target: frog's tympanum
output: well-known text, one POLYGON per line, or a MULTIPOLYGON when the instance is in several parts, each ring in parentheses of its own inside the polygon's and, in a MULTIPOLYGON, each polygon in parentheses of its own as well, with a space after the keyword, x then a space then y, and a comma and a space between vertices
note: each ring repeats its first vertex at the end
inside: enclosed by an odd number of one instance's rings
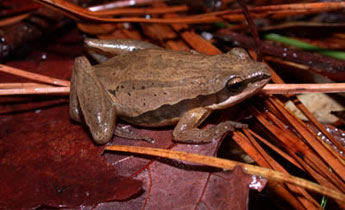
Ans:
POLYGON ((227 53, 213 56, 190 52, 166 50, 152 44, 130 40, 107 41, 88 39, 85 43, 88 48, 103 54, 115 56, 93 67, 85 57, 79 57, 75 59, 72 77, 70 101, 70 115, 72 119, 86 123, 96 143, 103 144, 109 141, 113 134, 124 137, 138 139, 143 138, 122 127, 116 126, 118 118, 134 125, 149 127, 164 126, 176 124, 173 134, 173 139, 178 142, 203 143, 210 142, 236 127, 242 127, 243 124, 230 121, 224 121, 217 125, 202 129, 197 128, 210 114, 214 110, 227 108, 243 100, 259 91, 270 79, 270 71, 266 65, 252 60, 244 49, 235 48, 227 53))

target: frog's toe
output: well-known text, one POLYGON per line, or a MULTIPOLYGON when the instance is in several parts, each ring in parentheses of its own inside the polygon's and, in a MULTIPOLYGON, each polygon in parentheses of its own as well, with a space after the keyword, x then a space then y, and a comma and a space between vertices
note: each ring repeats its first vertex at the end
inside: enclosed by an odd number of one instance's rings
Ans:
POLYGON ((108 106, 108 109, 102 110, 102 112, 91 112, 93 113, 84 112, 85 119, 87 126, 88 126, 94 140, 97 144, 104 144, 111 140, 112 136, 113 136, 116 124, 116 111, 114 107, 112 106, 108 106))

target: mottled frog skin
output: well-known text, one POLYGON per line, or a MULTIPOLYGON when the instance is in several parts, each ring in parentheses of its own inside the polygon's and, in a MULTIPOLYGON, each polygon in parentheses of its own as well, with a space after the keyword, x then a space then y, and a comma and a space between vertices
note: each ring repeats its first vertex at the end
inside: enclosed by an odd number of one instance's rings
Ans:
MULTIPOLYGON (((203 143, 209 142, 235 127, 242 127, 242 124, 229 121, 223 122, 216 126, 201 130, 197 128, 209 115, 213 110, 227 108, 258 92, 270 80, 270 71, 266 65, 252 60, 244 49, 236 48, 227 53, 213 56, 189 52, 166 50, 151 44, 146 44, 138 41, 138 48, 132 47, 100 64, 92 66, 85 57, 76 58, 72 78, 70 102, 70 114, 73 119, 87 124, 96 143, 103 144, 110 140, 113 134, 130 138, 141 138, 126 130, 116 129, 116 119, 119 118, 131 124, 148 127, 164 126, 177 124, 173 133, 174 140, 180 142, 203 143)), ((128 40, 103 41, 99 40, 87 40, 86 45, 97 48, 99 52, 113 50, 114 46, 120 46, 124 48, 120 43, 128 43, 128 40)), ((137 43, 134 41, 130 41, 132 45, 137 43)))

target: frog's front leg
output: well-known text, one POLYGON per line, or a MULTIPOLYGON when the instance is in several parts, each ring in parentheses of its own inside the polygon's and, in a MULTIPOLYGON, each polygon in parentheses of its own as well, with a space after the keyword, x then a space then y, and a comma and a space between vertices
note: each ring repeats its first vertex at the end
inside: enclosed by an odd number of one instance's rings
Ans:
POLYGON ((104 88, 92 69, 92 67, 88 60, 84 57, 79 57, 75 59, 72 81, 72 90, 71 94, 70 109, 74 109, 70 112, 75 113, 77 117, 71 116, 80 120, 80 109, 86 123, 89 128, 93 138, 95 142, 99 144, 103 144, 110 140, 114 132, 116 123, 116 110, 114 105, 108 92, 104 88), (78 103, 80 108, 79 112, 75 112, 76 103, 78 103))
POLYGON ((200 107, 191 110, 184 114, 179 121, 175 128, 173 132, 173 137, 175 141, 187 143, 209 143, 213 140, 219 138, 227 132, 234 131, 234 128, 244 128, 248 126, 241 123, 229 121, 225 121, 220 123, 219 124, 205 129, 201 129, 197 128, 210 114, 212 111, 202 107, 200 107))

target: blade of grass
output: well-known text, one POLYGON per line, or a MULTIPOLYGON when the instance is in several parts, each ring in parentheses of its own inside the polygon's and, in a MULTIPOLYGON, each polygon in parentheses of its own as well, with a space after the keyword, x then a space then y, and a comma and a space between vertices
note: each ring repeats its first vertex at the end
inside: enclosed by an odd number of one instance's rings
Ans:
POLYGON ((292 38, 274 33, 272 33, 264 35, 264 38, 270 40, 286 44, 292 46, 297 47, 302 49, 311 51, 315 51, 321 54, 326 55, 330 57, 336 58, 338 59, 345 60, 345 52, 340 51, 328 50, 311 44, 292 38))

